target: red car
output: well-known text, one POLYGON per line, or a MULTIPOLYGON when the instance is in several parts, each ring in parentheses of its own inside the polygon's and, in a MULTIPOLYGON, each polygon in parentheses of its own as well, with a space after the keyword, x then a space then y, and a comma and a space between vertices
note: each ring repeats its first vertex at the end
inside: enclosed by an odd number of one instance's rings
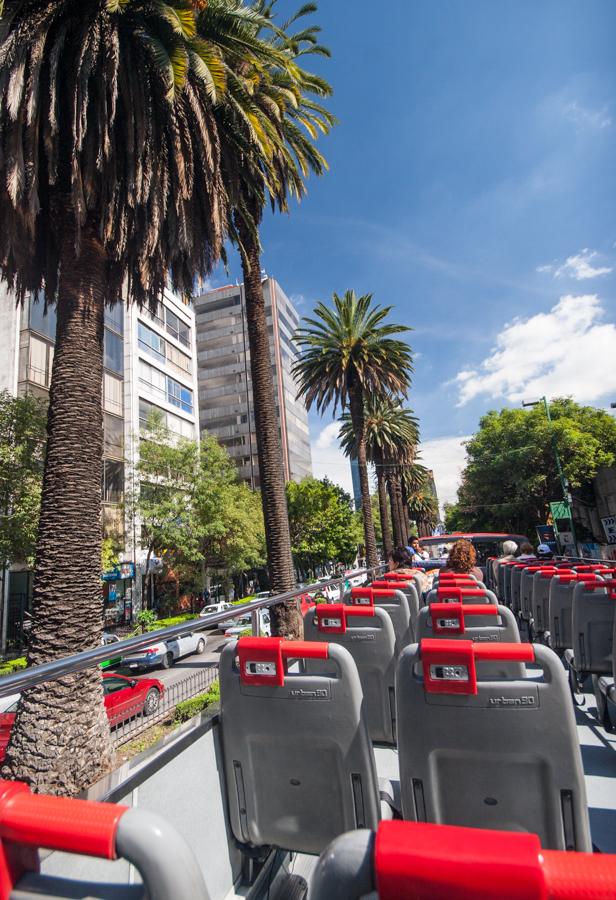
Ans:
MULTIPOLYGON (((110 726, 115 726, 139 714, 146 716, 155 714, 159 707, 161 698, 164 692, 164 684, 156 678, 133 679, 114 674, 103 674, 104 703, 110 726)), ((18 698, 0 714, 0 762, 3 760, 13 724, 18 703, 18 698)))

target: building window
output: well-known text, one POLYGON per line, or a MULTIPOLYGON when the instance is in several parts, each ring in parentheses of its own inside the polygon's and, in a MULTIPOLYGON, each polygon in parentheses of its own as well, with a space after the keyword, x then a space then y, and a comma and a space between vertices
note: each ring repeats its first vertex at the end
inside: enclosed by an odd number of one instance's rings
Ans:
POLYGON ((105 459, 103 471, 103 501, 106 502, 118 503, 122 500, 124 488, 124 464, 122 461, 105 459))
POLYGON ((122 337, 105 328, 104 341, 104 367, 118 374, 123 374, 123 342, 122 337))
POLYGON ((30 329, 55 341, 57 320, 55 307, 51 306, 44 312, 45 305, 42 294, 37 300, 35 296, 30 297, 29 312, 29 325, 30 329))
POLYGON ((123 302, 116 302, 114 305, 105 307, 104 320, 106 326, 118 334, 123 335, 124 311, 123 302))
POLYGON ((191 373, 191 358, 170 344, 166 344, 166 351, 167 361, 169 365, 182 373, 191 373))
POLYGON ((167 399, 171 404, 180 408, 189 413, 193 413, 193 402, 192 391, 170 377, 167 377, 167 399))
POLYGON ((103 377, 103 406, 105 411, 118 415, 122 415, 123 411, 123 402, 122 398, 123 390, 123 381, 106 372, 103 377))
POLYGON ((183 344, 188 347, 190 346, 190 327, 186 324, 174 313, 167 309, 165 309, 166 331, 183 344))
POLYGON ((123 539, 124 525, 123 517, 121 507, 114 505, 102 505, 102 529, 104 538, 110 538, 123 539))
POLYGON ((164 339, 139 321, 138 328, 138 343, 140 348, 149 355, 161 362, 166 362, 165 343, 164 339))
POLYGON ((124 423, 123 419, 117 416, 104 413, 104 452, 106 456, 122 458, 124 449, 124 423))
POLYGON ((28 370, 26 374, 26 379, 35 384, 48 388, 50 384, 54 352, 54 347, 46 342, 39 339, 31 334, 29 344, 28 370))
POLYGON ((163 399, 167 399, 167 380, 165 375, 157 369, 140 359, 139 364, 139 378, 141 383, 145 384, 151 389, 160 394, 163 399))

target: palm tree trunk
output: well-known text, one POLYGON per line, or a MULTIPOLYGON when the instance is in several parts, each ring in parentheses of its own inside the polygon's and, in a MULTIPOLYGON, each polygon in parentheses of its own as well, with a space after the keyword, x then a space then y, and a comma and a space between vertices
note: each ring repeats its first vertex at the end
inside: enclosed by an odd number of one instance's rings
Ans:
POLYGON ((367 454, 363 398, 360 388, 354 387, 349 392, 349 409, 356 438, 358 467, 362 504, 362 515, 363 521, 367 564, 369 568, 377 567, 379 563, 370 498, 369 479, 367 465, 367 454))
POLYGON ((404 530, 400 512, 398 475, 393 468, 389 470, 388 483, 390 501, 392 516, 392 523, 395 547, 403 547, 406 545, 408 536, 404 530))
MULTIPOLYGON (((27 664, 39 664, 100 645, 103 628, 103 601, 100 575, 101 561, 102 404, 103 333, 106 258, 94 228, 85 229, 77 259, 72 240, 66 240, 57 307, 57 335, 50 391, 47 444, 33 593, 33 622, 27 664), (62 591, 58 590, 58 573, 62 574, 62 591)), ((3 776, 25 781, 38 791, 57 794, 75 794, 109 769, 112 755, 109 727, 104 708, 100 669, 95 668, 30 688, 21 698, 2 770, 3 776)))
MULTIPOLYGON (((269 339, 261 274, 260 250, 257 239, 238 215, 237 226, 243 248, 241 256, 246 302, 246 316, 251 360, 251 374, 261 494, 264 517, 270 586, 274 594, 292 590, 295 584, 282 457, 282 446, 276 410, 269 339)), ((288 637, 301 637, 302 624, 294 601, 272 607, 272 634, 288 637)))
POLYGON ((410 520, 409 511, 408 494, 406 490, 404 477, 400 479, 401 492, 401 499, 404 527, 407 538, 410 534, 410 520))
POLYGON ((382 454, 378 453, 376 457, 377 483, 382 536, 384 557, 387 562, 390 559, 392 551, 392 536, 389 521, 386 480, 384 471, 382 454))

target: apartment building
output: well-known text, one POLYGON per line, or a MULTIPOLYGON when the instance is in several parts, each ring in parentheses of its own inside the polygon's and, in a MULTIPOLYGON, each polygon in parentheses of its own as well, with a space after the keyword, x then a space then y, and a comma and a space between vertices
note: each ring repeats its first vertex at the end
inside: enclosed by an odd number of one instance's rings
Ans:
MULTIPOLYGON (((244 286, 231 285, 203 293, 195 299, 200 427, 216 436, 235 460, 241 477, 255 488, 259 488, 259 475, 253 399, 250 372, 250 357, 245 310, 244 286)), ((312 473, 310 442, 307 411, 303 402, 296 399, 297 386, 290 370, 298 351, 293 342, 293 334, 299 323, 299 316, 292 303, 274 278, 265 277, 263 283, 277 413, 283 453, 281 462, 286 480, 299 480, 312 473)))
MULTIPOLYGON (((141 549, 139 522, 125 520, 122 504, 126 486, 134 476, 134 467, 138 459, 140 430, 154 410, 159 414, 172 434, 198 440, 197 385, 195 358, 195 322, 193 309, 170 291, 165 290, 163 299, 155 311, 119 304, 105 311, 103 386, 104 449, 102 485, 102 535, 112 538, 123 550, 119 570, 105 574, 105 593, 109 617, 127 620, 140 605, 140 568, 144 555, 141 549)), ((43 303, 27 298, 21 309, 16 308, 14 298, 0 285, 0 390, 5 389, 15 395, 27 392, 43 397, 48 397, 55 344, 56 316, 53 307, 45 313, 43 303)), ((15 567, 9 580, 5 633, 15 627, 28 605, 31 592, 31 573, 15 567)))

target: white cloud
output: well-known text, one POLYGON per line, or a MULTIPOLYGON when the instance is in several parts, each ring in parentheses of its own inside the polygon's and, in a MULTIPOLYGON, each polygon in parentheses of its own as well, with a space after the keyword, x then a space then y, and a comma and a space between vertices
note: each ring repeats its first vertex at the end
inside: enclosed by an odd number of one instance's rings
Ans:
POLYGON ((600 276, 609 274, 613 271, 612 267, 604 266, 598 266, 591 264, 600 256, 597 252, 584 248, 577 254, 570 256, 560 266, 556 263, 543 265, 537 267, 536 271, 542 273, 551 273, 554 278, 563 277, 568 277, 578 281, 593 279, 600 276))
POLYGON ((600 322, 604 311, 597 295, 588 294, 579 296, 565 295, 548 313, 539 313, 526 319, 518 318, 504 326, 491 353, 477 369, 469 368, 459 372, 453 382, 459 389, 458 405, 462 406, 481 395, 518 402, 525 398, 543 396, 571 396, 580 402, 591 402, 616 391, 616 325, 600 322))
POLYGON ((470 440, 470 435, 439 438, 426 441, 421 444, 420 451, 422 464, 434 471, 435 480, 439 502, 442 506, 446 502, 455 502, 462 472, 466 459, 466 454, 464 442, 470 440))
POLYGON ((317 449, 327 449, 338 445, 338 436, 340 428, 340 423, 336 421, 332 422, 322 429, 316 441, 315 445, 317 449))
POLYGON ((322 478, 327 477, 333 482, 339 485, 353 497, 352 479, 349 459, 344 455, 338 444, 339 423, 334 421, 325 426, 312 443, 311 449, 313 474, 315 478, 322 478))
POLYGON ((605 105, 599 108, 595 109, 581 105, 578 101, 573 100, 566 103, 562 106, 562 114, 565 119, 580 128, 602 130, 608 128, 612 125, 612 120, 609 114, 609 107, 605 105))

